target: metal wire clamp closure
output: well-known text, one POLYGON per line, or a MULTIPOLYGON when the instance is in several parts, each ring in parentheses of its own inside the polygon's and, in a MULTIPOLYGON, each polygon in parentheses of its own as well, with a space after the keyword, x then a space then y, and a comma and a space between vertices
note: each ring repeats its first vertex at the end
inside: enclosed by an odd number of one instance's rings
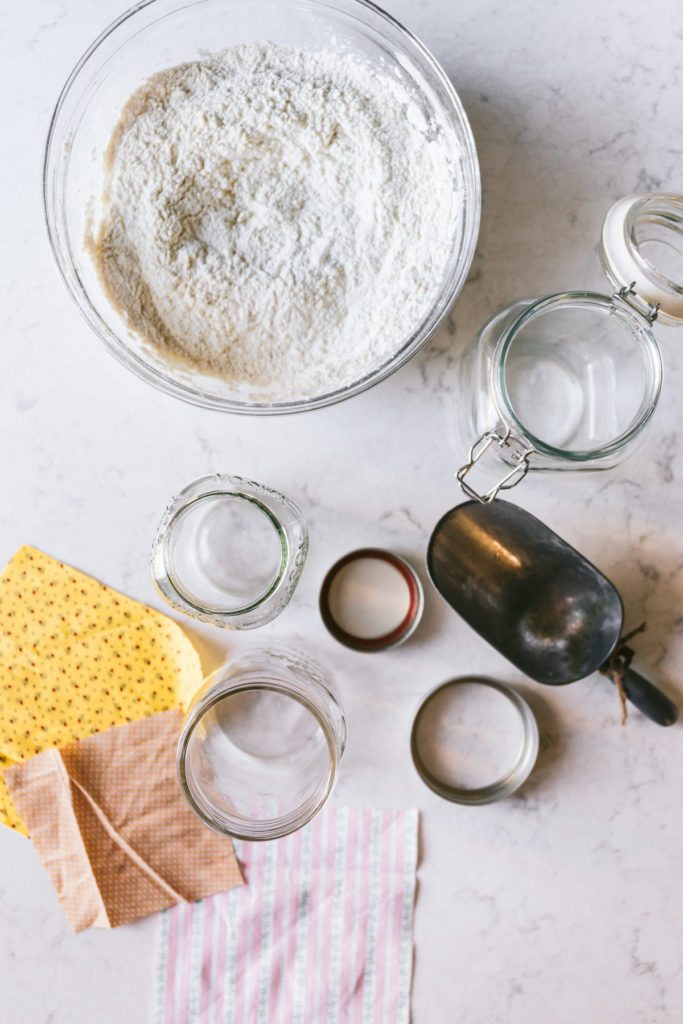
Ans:
POLYGON ((457 470, 456 477, 466 495, 482 503, 491 503, 501 490, 509 489, 517 485, 526 475, 529 469, 529 456, 535 453, 535 449, 527 447, 507 430, 503 434, 494 429, 483 434, 470 448, 468 463, 457 470), (513 463, 512 468, 500 481, 482 495, 465 481, 465 477, 473 467, 489 450, 494 443, 500 448, 502 457, 513 463))
POLYGON ((645 300, 640 300, 635 290, 636 282, 632 281, 628 286, 624 286, 615 293, 614 298, 619 298, 628 305, 636 312, 640 314, 651 326, 657 318, 661 304, 660 301, 653 306, 646 303, 645 300), (645 311, 637 302, 641 302, 646 307, 645 311))

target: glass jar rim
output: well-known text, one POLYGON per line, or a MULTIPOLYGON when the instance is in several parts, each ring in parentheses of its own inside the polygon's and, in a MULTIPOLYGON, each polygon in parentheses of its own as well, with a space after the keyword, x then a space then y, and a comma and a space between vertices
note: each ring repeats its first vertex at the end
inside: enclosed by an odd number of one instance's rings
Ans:
POLYGON ((172 0, 141 0, 106 27, 79 59, 64 84, 51 117, 43 160, 43 209, 49 244, 59 273, 73 302, 90 328, 114 358, 141 379, 161 391, 193 405, 243 415, 280 415, 309 411, 344 401, 385 380, 422 349, 442 325, 464 286, 475 253, 481 216, 481 181, 475 141, 462 101, 441 64, 415 35, 391 15, 369 0, 303 0, 301 5, 322 12, 349 7, 348 16, 354 24, 370 17, 385 45, 390 31, 401 39, 401 56, 405 51, 437 85, 441 93, 439 106, 450 120, 460 148, 458 167, 466 193, 457 234, 440 289, 430 308, 392 354, 376 366, 368 367, 359 378, 311 396, 253 400, 245 397, 224 395, 211 389, 208 377, 201 381, 186 381, 171 373, 167 366, 145 359, 141 350, 129 345, 105 322, 95 307, 77 269, 72 250, 69 225, 65 210, 66 179, 71 147, 65 143, 75 131, 71 122, 74 109, 78 109, 89 86, 87 79, 106 47, 116 43, 115 53, 162 18, 202 4, 206 0, 178 0, 170 11, 155 13, 172 0))
POLYGON ((193 497, 179 507, 173 514, 166 525, 161 550, 169 582, 180 600, 186 603, 196 611, 211 615, 228 617, 244 614, 257 608, 273 596, 285 577, 289 552, 289 544, 281 523, 270 509, 256 497, 235 491, 221 490, 217 489, 193 497), (281 546, 281 559, 277 574, 268 589, 255 600, 246 605, 235 608, 225 608, 205 602, 200 603, 182 584, 174 570, 171 546, 174 531, 191 509, 210 498, 233 497, 248 501, 265 514, 275 531, 281 546))
MULTIPOLYGON (((323 714, 303 691, 290 682, 274 678, 263 672, 250 677, 242 677, 242 681, 229 680, 219 684, 191 709, 184 724, 177 746, 176 765, 179 784, 193 811, 216 832, 246 841, 267 841, 283 837, 305 826, 318 812, 326 802, 334 786, 343 749, 343 743, 338 751, 333 730, 323 714), (263 690, 278 693, 298 702, 315 718, 325 738, 329 757, 329 769, 326 777, 307 801, 281 817, 256 821, 226 815, 222 820, 212 813, 208 807, 198 799, 198 792, 191 786, 186 768, 187 754, 196 729, 206 714, 223 700, 235 694, 263 690)), ((323 683, 316 679, 316 684, 324 689, 328 698, 338 706, 335 698, 323 683)))
POLYGON ((285 608, 291 598, 306 561, 309 544, 308 530, 301 510, 290 498, 274 489, 250 479, 226 472, 214 472, 200 477, 188 484, 169 501, 157 527, 150 556, 150 570, 155 587, 165 601, 179 612, 223 628, 251 629, 271 621, 285 608), (269 593, 252 602, 251 595, 244 599, 251 602, 245 610, 212 610, 176 587, 168 569, 168 554, 165 548, 168 529, 177 512, 197 499, 210 495, 234 493, 254 500, 255 504, 264 506, 273 525, 277 520, 281 555, 284 565, 276 580, 270 582, 269 593))
POLYGON ((589 291, 566 291, 537 299, 529 305, 507 326, 498 342, 493 360, 492 379, 496 404, 512 419, 513 431, 518 430, 536 452, 556 459, 580 463, 612 456, 640 434, 649 421, 657 405, 662 383, 662 362, 658 344, 645 318, 617 297, 589 291), (519 419, 509 398, 505 384, 506 361, 519 331, 532 320, 554 310, 572 307, 582 307, 613 315, 617 313, 631 335, 644 345, 651 370, 648 387, 637 417, 628 428, 610 442, 593 449, 563 449, 550 445, 532 433, 519 419))

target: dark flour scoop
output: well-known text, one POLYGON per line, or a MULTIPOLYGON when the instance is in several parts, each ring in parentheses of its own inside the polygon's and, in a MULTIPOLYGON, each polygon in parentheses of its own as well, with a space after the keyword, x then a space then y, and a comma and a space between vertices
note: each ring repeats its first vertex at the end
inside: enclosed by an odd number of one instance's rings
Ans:
MULTIPOLYGON (((613 584, 584 557, 531 514, 512 504, 499 500, 487 504, 471 501, 458 505, 443 516, 431 534, 426 561, 432 581, 443 597, 481 636, 530 678, 548 685, 563 685, 580 679, 606 666, 619 647, 624 613, 621 599, 613 584)), ((657 724, 670 725, 677 720, 677 709, 667 696, 628 666, 623 674, 623 688, 628 699, 657 724)))

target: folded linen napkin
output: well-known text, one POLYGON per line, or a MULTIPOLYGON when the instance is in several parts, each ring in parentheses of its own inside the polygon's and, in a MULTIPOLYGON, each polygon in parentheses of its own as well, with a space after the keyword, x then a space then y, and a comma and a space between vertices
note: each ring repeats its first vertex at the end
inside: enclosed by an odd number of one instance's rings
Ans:
MULTIPOLYGON (((0 575, 0 775, 10 764, 20 762, 50 747, 58 747, 99 731, 183 704, 201 684, 202 676, 198 655, 181 629, 171 619, 27 545, 17 552, 0 575)), ((26 834, 26 830, 9 797, 0 776, 0 821, 26 834)))
POLYGON ((77 932, 92 926, 113 927, 183 901, 195 900, 243 883, 230 840, 213 832, 196 817, 184 799, 175 775, 175 749, 182 722, 182 710, 174 709, 116 727, 58 749, 51 748, 4 771, 9 791, 55 888, 71 927, 77 932))
POLYGON ((409 1024, 412 963, 412 920, 417 852, 418 811, 384 811, 331 806, 323 810, 307 827, 285 838, 267 843, 235 842, 246 885, 191 905, 177 906, 161 914, 158 946, 155 1024, 359 1024, 409 1024))

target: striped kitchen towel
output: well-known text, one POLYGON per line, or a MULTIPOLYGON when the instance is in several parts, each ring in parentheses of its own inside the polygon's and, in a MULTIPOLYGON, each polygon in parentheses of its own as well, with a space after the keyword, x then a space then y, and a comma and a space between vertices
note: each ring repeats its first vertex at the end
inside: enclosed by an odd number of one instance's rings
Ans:
POLYGON ((303 829, 278 841, 260 843, 234 842, 246 885, 192 904, 180 904, 160 913, 155 1024, 409 1024, 412 961, 412 920, 417 852, 417 811, 388 811, 329 806, 303 829))

